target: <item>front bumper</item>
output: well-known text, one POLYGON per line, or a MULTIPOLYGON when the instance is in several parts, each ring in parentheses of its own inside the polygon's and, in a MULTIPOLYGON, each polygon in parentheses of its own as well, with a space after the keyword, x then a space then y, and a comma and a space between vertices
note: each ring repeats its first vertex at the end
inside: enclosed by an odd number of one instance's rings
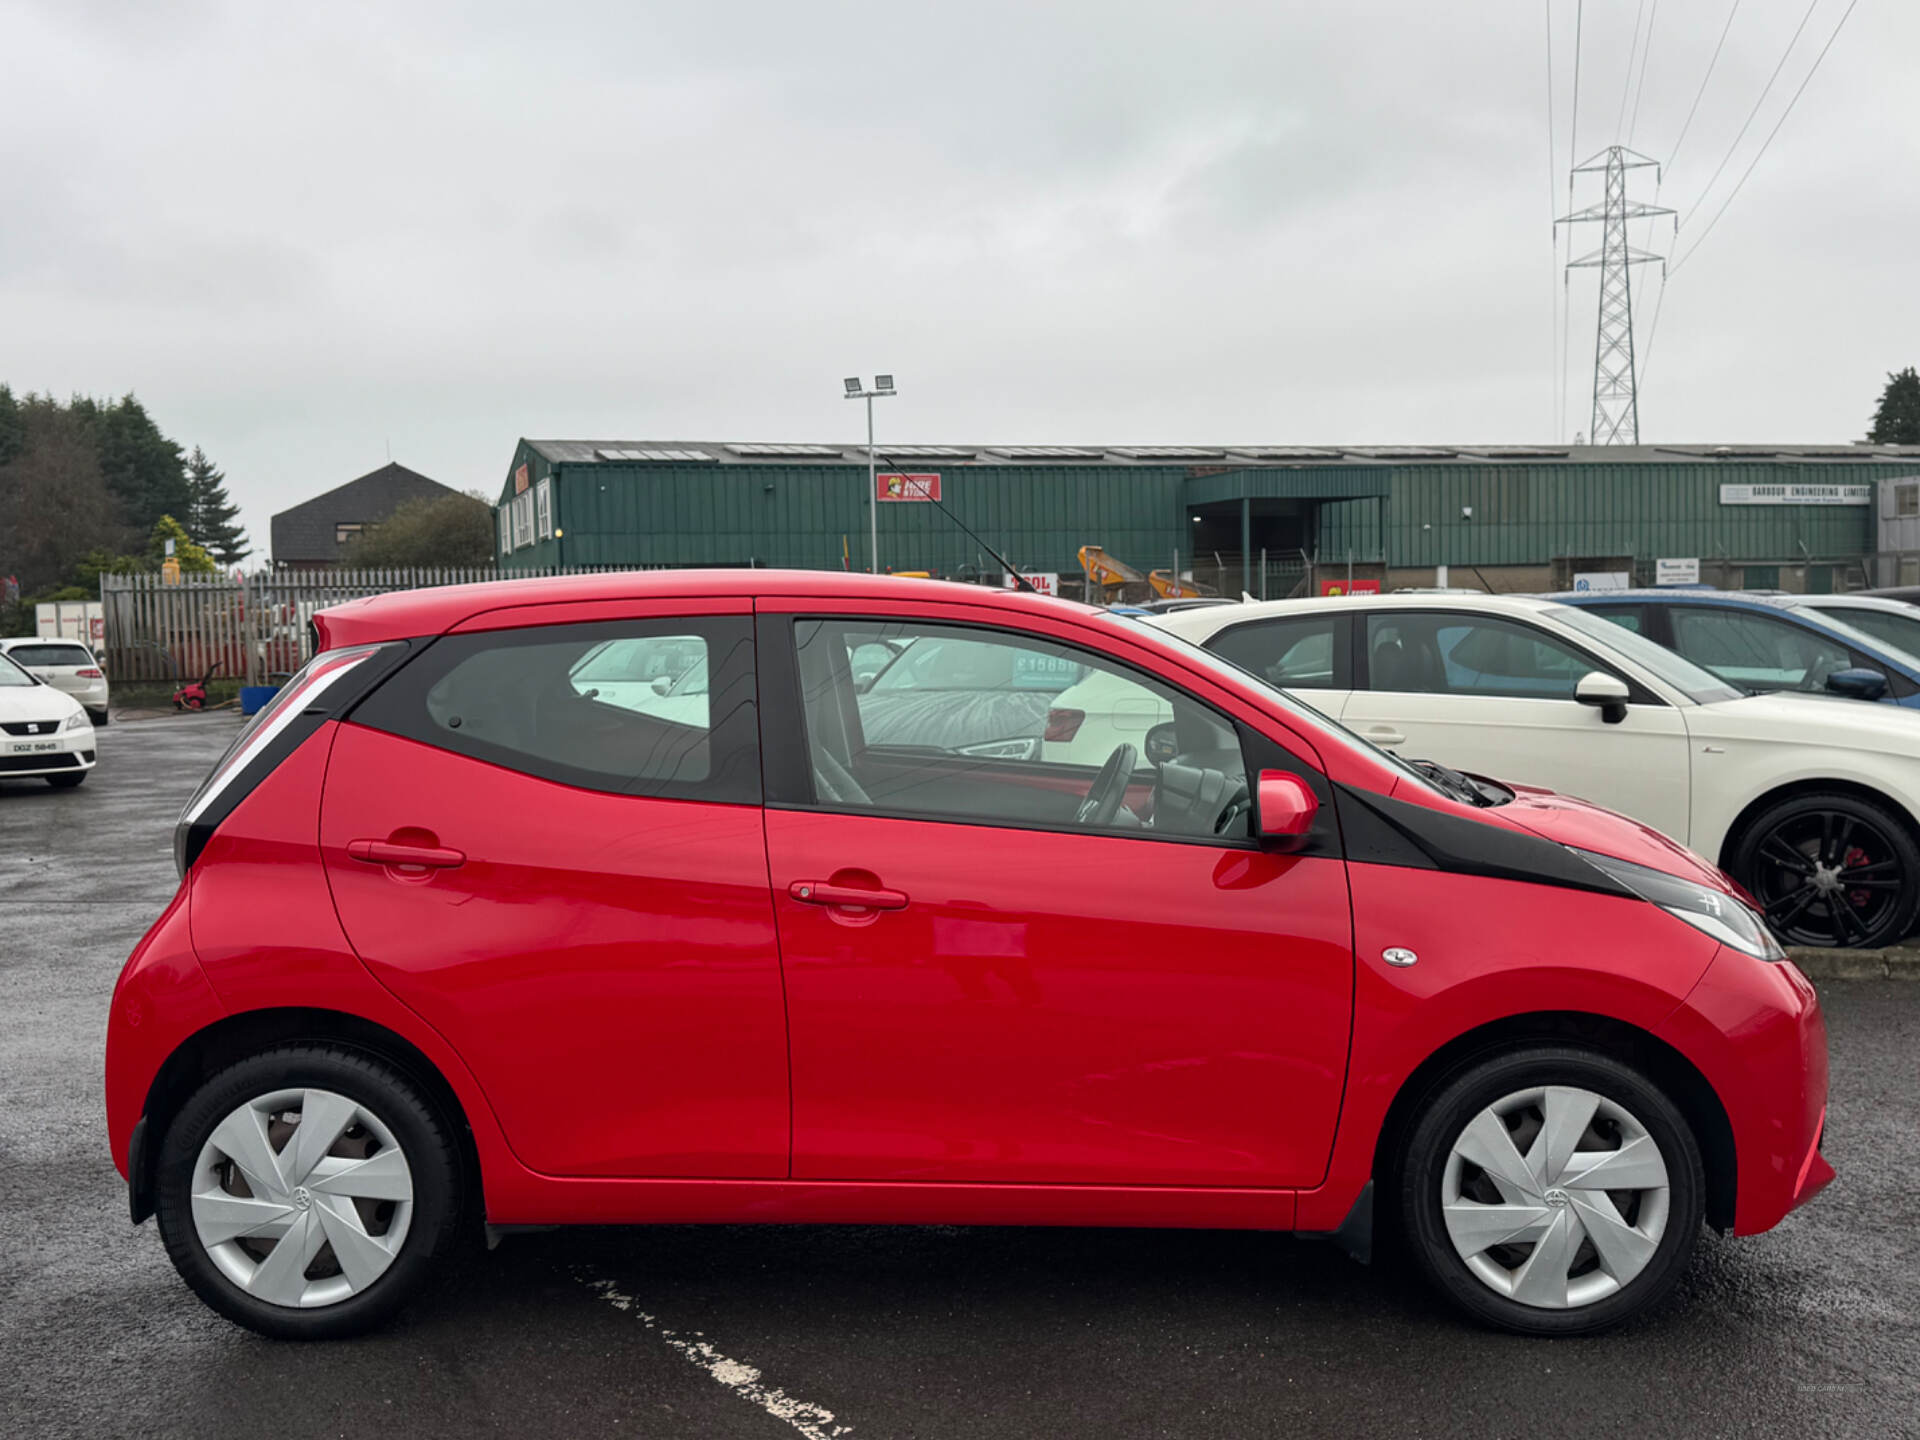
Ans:
POLYGON ((1828 1053, 1825 1022, 1813 986, 1792 962, 1764 962, 1723 947, 1684 1003, 1656 1032, 1695 1063, 1719 1097, 1732 1133, 1736 1171, 1734 1234, 1765 1232, 1831 1181, 1835 1172, 1819 1151, 1827 1119, 1828 1053))
POLYGON ((97 759, 97 738, 91 725, 44 736, 21 736, 0 732, 0 779, 82 772, 93 768, 97 759))

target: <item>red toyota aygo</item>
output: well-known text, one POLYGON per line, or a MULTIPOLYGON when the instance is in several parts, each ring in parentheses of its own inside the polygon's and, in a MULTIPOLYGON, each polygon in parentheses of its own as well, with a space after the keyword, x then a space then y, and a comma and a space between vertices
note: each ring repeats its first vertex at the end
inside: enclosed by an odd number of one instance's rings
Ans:
POLYGON ((1364 1260, 1386 1224, 1442 1292, 1481 1321, 1532 1335, 1591 1333, 1645 1311, 1676 1284, 1703 1222, 1741 1235, 1766 1231, 1833 1178, 1819 1151, 1827 1090, 1826 1034, 1813 990, 1720 870, 1640 825, 1581 801, 1395 759, 1240 669, 1155 627, 1070 604, 974 587, 840 574, 731 571, 587 576, 436 589, 351 602, 315 617, 320 651, 240 737, 182 812, 175 838, 181 888, 129 959, 114 994, 105 1055, 108 1134, 136 1224, 152 1214, 186 1284, 231 1321, 279 1338, 357 1333, 405 1303, 462 1228, 624 1223, 924 1223, 1252 1228, 1329 1236, 1364 1260))

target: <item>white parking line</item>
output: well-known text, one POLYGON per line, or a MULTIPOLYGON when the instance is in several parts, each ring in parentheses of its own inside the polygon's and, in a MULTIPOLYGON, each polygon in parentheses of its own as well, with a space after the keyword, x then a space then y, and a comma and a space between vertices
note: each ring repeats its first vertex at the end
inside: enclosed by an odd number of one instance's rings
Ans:
POLYGON ((704 1339, 689 1339, 661 1325, 654 1316, 638 1308, 635 1298, 620 1291, 612 1281, 594 1278, 581 1270, 575 1275, 591 1290, 618 1310, 630 1314, 684 1358, 706 1372, 711 1378, 790 1426, 808 1440, 829 1440, 850 1434, 854 1426, 836 1424, 833 1413, 816 1404, 789 1396, 783 1389, 763 1384, 760 1370, 720 1354, 704 1339))

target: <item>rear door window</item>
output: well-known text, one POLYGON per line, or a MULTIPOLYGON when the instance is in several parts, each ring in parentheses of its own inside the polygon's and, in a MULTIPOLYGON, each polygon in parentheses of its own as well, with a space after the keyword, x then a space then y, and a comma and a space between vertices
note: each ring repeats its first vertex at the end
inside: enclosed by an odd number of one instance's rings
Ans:
POLYGON ((546 627, 449 636, 436 641, 357 708, 353 721, 513 770, 577 787, 626 794, 746 803, 759 801, 758 735, 751 622, 744 617, 690 617, 673 619, 546 627))
POLYGON ((1345 641, 1347 616, 1316 614, 1261 620, 1233 626, 1208 639, 1205 647, 1278 687, 1292 689, 1349 689, 1351 685, 1345 641))

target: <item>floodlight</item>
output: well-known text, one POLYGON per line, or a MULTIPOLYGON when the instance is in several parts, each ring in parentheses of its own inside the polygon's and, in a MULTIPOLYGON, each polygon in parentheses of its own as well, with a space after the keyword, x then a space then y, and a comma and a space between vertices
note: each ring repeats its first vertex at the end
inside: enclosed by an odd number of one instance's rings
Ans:
POLYGON ((889 374, 876 375, 875 382, 875 390, 882 393, 891 393, 894 389, 894 377, 889 374))
POLYGON ((862 383, 859 377, 848 377, 843 381, 847 398, 854 398, 860 396, 862 392, 862 383))

